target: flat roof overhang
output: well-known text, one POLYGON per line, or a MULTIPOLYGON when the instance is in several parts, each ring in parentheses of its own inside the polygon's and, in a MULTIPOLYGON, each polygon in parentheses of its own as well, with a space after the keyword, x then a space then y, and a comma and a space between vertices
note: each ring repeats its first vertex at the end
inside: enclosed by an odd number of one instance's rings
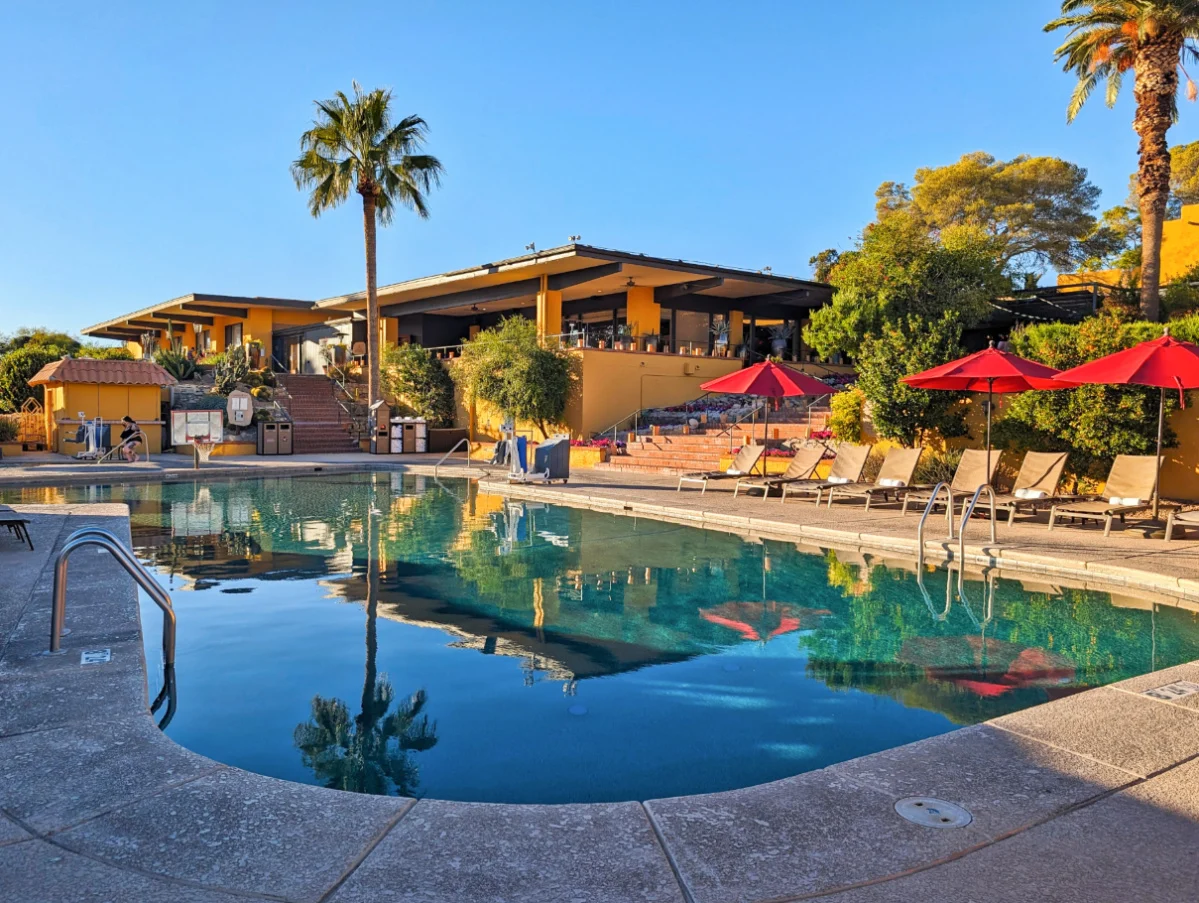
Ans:
POLYGON ((246 320, 252 307, 301 310, 313 310, 314 302, 292 299, 232 296, 203 293, 191 293, 84 328, 80 333, 90 337, 135 340, 147 331, 165 331, 171 323, 182 325, 194 323, 213 325, 213 316, 225 316, 246 320))
MULTIPOLYGON (((772 274, 572 244, 481 266, 380 287, 379 291, 380 313, 387 318, 428 312, 449 316, 466 316, 483 312, 504 312, 533 307, 544 275, 549 289, 562 292, 564 315, 624 306, 629 286, 654 287, 656 301, 668 308, 720 312, 732 309, 763 317, 793 318, 810 308, 823 306, 832 296, 832 288, 822 283, 772 274)), ((317 301, 316 309, 358 310, 366 307, 365 291, 317 301)))

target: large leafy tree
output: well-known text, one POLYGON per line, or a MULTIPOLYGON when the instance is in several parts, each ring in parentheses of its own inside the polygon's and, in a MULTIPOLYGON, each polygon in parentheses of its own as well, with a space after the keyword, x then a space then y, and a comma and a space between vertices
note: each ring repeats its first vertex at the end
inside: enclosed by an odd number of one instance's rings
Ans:
POLYGON ((366 92, 354 81, 352 98, 340 91, 330 100, 316 101, 317 115, 312 127, 301 136, 301 155, 290 168, 298 188, 310 188, 309 209, 314 218, 344 202, 353 190, 362 198, 366 264, 368 331, 368 395, 371 403, 381 398, 379 309, 377 296, 376 223, 389 224, 397 207, 406 207, 426 219, 429 214, 425 195, 439 182, 443 167, 437 158, 421 152, 429 129, 424 119, 413 114, 393 123, 392 93, 381 88, 366 92))
POLYGON ((864 230, 855 248, 826 261, 825 279, 837 289, 831 304, 814 311, 804 336, 806 342, 825 358, 839 352, 857 358, 865 341, 913 317, 936 322, 947 312, 953 314, 961 326, 969 328, 989 311, 988 301, 1010 288, 992 237, 973 227, 956 228, 935 236, 917 218, 901 215, 885 215, 864 230))
POLYGON ((876 192, 878 218, 900 213, 913 217, 933 234, 967 226, 979 230, 991 239, 1004 266, 1013 270, 1069 269, 1087 255, 1082 244, 1095 228, 1095 215, 1100 189, 1088 180, 1086 169, 1058 158, 1021 155, 1005 162, 983 152, 973 152, 946 166, 917 168, 913 185, 886 181, 876 192))
MULTIPOLYGON (((1133 70, 1135 107, 1133 126, 1139 137, 1137 185, 1143 240, 1140 298, 1142 314, 1153 321, 1160 317, 1160 268, 1162 227, 1170 195, 1171 160, 1166 134, 1178 115, 1177 98, 1182 61, 1199 61, 1199 53, 1192 42, 1199 36, 1199 0, 1062 0, 1061 16, 1045 25, 1046 32, 1065 28, 1067 36, 1054 57, 1078 79, 1067 110, 1067 120, 1072 121, 1096 87, 1105 82, 1105 99, 1109 107, 1115 104, 1126 72, 1133 70)), ((1197 87, 1187 78, 1187 98, 1195 99, 1197 87)))
POLYGON ((453 378, 461 384, 468 399, 484 401, 519 421, 530 421, 547 435, 550 426, 562 423, 573 386, 571 358, 564 351, 543 347, 539 341, 535 324, 526 318, 514 316, 504 319, 498 327, 481 331, 463 347, 462 357, 454 368, 453 378))

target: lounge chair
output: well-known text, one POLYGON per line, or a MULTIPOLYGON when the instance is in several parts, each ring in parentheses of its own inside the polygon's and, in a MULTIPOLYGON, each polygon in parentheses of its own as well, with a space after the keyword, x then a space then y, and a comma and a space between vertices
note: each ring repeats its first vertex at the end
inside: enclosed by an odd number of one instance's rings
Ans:
POLYGON ((863 473, 871 450, 871 446, 854 444, 843 442, 838 445, 830 472, 825 479, 815 479, 801 480, 783 484, 781 501, 785 502, 788 495, 815 495, 818 505, 824 488, 831 483, 853 483, 859 481, 863 473))
POLYGON ((1080 497, 1060 494, 1063 471, 1068 457, 1067 452, 1027 452, 1018 474, 1010 492, 995 495, 996 517, 1002 510, 1008 513, 1008 523, 1012 522, 1016 514, 1025 511, 1035 513, 1061 503, 1076 500, 1080 497))
POLYGON ((835 483, 828 483, 824 488, 827 493, 828 506, 831 507, 833 500, 838 496, 850 498, 864 498, 867 511, 872 501, 878 498, 889 501, 898 499, 910 484, 923 451, 922 447, 912 449, 894 448, 888 451, 875 482, 835 483))
POLYGON ((29 520, 22 517, 10 507, 5 505, 0 505, 0 527, 6 528, 10 534, 15 536, 18 540, 28 545, 30 551, 34 551, 34 546, 28 528, 29 520))
POLYGON ((677 492, 682 490, 684 483, 696 483, 702 485, 701 494, 706 491, 707 483, 712 480, 731 479, 737 479, 750 474, 763 454, 766 447, 759 445, 744 445, 736 454, 728 469, 724 471, 695 472, 682 474, 679 478, 677 492))
MULTIPOLYGON (((991 461, 991 473, 987 474, 987 454, 986 450, 966 449, 963 453, 950 484, 950 489, 956 499, 963 496, 970 498, 984 484, 993 483, 994 475, 997 470, 1001 453, 993 450, 990 455, 991 461)), ((911 503, 927 505, 932 496, 932 486, 920 486, 904 491, 902 513, 906 514, 911 503)), ((938 496, 938 504, 943 503, 938 496)))
POLYGON ((797 452, 782 475, 739 479, 733 492, 736 497, 742 489, 746 490, 761 489, 763 493, 763 501, 768 497, 772 489, 779 488, 786 484, 811 479, 826 451, 824 445, 811 448, 801 448, 797 452))
POLYGON ((1167 542, 1172 541, 1175 527, 1199 527, 1199 510, 1191 510, 1171 509, 1167 518, 1164 538, 1167 542))
POLYGON ((1125 515, 1149 508, 1152 504, 1152 496, 1155 487, 1159 462, 1157 456, 1145 455, 1141 456, 1119 455, 1114 462, 1106 483, 1103 495, 1071 501, 1061 501, 1050 508, 1049 530, 1053 529, 1059 517, 1070 517, 1085 521, 1104 521, 1104 536, 1109 536, 1114 516, 1123 522, 1125 515))

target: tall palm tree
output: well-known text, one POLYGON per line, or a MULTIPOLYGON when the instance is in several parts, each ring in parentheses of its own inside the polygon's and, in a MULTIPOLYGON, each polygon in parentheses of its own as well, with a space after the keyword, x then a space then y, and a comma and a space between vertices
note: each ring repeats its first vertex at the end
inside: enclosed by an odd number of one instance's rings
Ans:
POLYGON ((367 342, 369 403, 380 399, 380 337, 376 271, 376 223, 389 224, 398 205, 409 208, 425 219, 429 216, 425 195, 439 182, 443 168, 437 158, 421 152, 429 128, 420 116, 410 115, 392 124, 392 93, 380 88, 366 93, 355 80, 352 99, 339 91, 331 100, 315 101, 318 113, 312 127, 300 137, 301 155, 290 167, 298 189, 311 186, 308 208, 314 217, 343 203, 354 189, 362 198, 366 258, 368 331, 367 342))
MULTIPOLYGON (((1153 321, 1160 318, 1159 290, 1162 225, 1170 192, 1170 156, 1165 134, 1177 118, 1178 73, 1184 60, 1199 61, 1199 52, 1191 42, 1199 36, 1199 0, 1062 0, 1060 17, 1045 25, 1045 31, 1068 28, 1068 37, 1056 51, 1055 59, 1064 63, 1063 69, 1079 78, 1066 113, 1071 122, 1099 83, 1105 81, 1107 106, 1114 106, 1126 71, 1134 71, 1135 129, 1139 137, 1137 186, 1142 223, 1142 259, 1140 299, 1142 314, 1153 321)), ((1187 75, 1187 94, 1190 101, 1196 98, 1196 87, 1187 75)))
POLYGON ((430 750, 437 742, 437 727, 424 712, 428 694, 421 688, 390 711, 396 695, 388 676, 377 674, 377 632, 380 544, 377 520, 368 511, 376 505, 372 496, 364 522, 366 537, 366 666, 359 714, 351 720, 347 703, 339 699, 314 696, 310 720, 296 726, 292 740, 301 753, 301 759, 327 787, 361 793, 414 797, 419 784, 419 768, 409 753, 430 750))

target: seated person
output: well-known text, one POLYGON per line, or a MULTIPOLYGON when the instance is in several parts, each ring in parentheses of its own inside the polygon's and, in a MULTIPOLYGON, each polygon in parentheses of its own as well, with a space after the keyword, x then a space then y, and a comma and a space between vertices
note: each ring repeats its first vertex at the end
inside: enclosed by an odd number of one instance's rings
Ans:
POLYGON ((141 432, 137 424, 130 416, 126 415, 121 419, 125 427, 120 435, 121 447, 121 453, 125 460, 131 463, 136 463, 139 459, 136 449, 141 440, 141 432))

